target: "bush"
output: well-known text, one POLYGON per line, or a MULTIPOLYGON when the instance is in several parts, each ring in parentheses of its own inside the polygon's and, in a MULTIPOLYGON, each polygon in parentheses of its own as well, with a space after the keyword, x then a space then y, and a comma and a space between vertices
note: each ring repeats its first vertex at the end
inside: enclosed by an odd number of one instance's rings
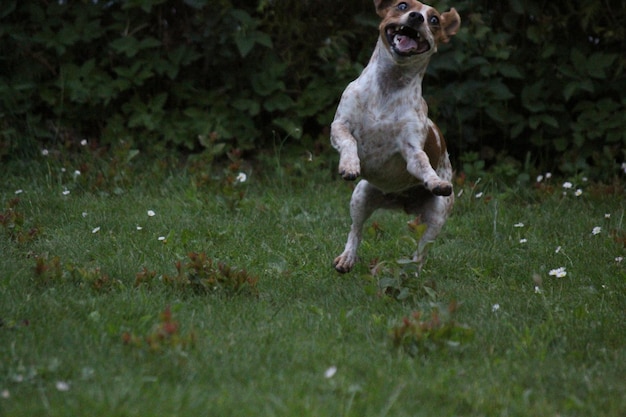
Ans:
POLYGON ((358 71, 355 57, 341 58, 351 50, 361 50, 361 40, 351 45, 347 40, 353 37, 352 30, 340 28, 337 23, 347 17, 350 2, 343 2, 343 16, 330 8, 313 18, 302 19, 312 8, 295 0, 282 2, 280 7, 272 7, 269 2, 240 2, 236 8, 231 2, 145 0, 141 1, 81 2, 5 2, 0 11, 3 65, 0 71, 1 130, 4 153, 14 150, 28 151, 32 146, 31 138, 62 143, 89 137, 107 144, 122 140, 131 141, 143 149, 158 144, 167 147, 192 149, 207 148, 222 154, 232 146, 245 150, 260 146, 277 131, 301 139, 304 123, 311 120, 313 135, 319 134, 320 126, 327 124, 333 106, 343 87, 358 71))
MULTIPOLYGON (((5 0, 0 7, 0 155, 32 155, 39 145, 76 143, 85 138, 107 145, 123 141, 141 149, 162 148, 210 152, 219 157, 234 148, 253 153, 273 143, 279 136, 311 146, 315 141, 327 144, 327 129, 342 91, 366 64, 375 42, 378 19, 370 2, 347 0, 342 2, 289 0, 216 0, 142 0, 22 2, 5 0)), ((451 47, 443 46, 429 68, 425 89, 433 118, 440 124, 456 157, 471 150, 489 163, 512 159, 519 168, 526 161, 571 173, 583 170, 602 178, 613 176, 626 148, 626 80, 624 76, 626 9, 619 2, 569 1, 559 6, 533 0, 511 0, 505 3, 462 0, 455 2, 435 2, 439 10, 454 5, 462 15, 463 24, 451 47)))
POLYGON ((482 1, 478 7, 472 2, 459 2, 458 8, 464 18, 464 27, 455 40, 454 49, 433 60, 428 72, 433 77, 427 83, 432 113, 444 121, 452 148, 459 152, 476 151, 485 159, 495 160, 513 156, 520 164, 526 160, 570 174, 584 170, 604 179, 612 178, 618 168, 618 161, 626 158, 626 104, 624 66, 626 8, 619 2, 607 6, 590 0, 555 4, 536 1, 511 0, 506 3, 482 1))

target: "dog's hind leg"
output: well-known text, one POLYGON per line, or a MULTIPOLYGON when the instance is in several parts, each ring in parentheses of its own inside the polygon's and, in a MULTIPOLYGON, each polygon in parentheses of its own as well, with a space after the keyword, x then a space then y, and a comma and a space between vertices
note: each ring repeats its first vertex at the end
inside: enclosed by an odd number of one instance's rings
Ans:
POLYGON ((341 273, 347 273, 352 269, 357 260, 357 250, 362 238, 362 232, 364 223, 372 214, 375 210, 381 206, 385 199, 383 193, 365 180, 361 180, 357 185, 352 194, 350 205, 350 212, 352 223, 346 244, 343 253, 334 259, 333 263, 336 270, 341 273))
POLYGON ((418 212, 412 213, 419 215, 421 220, 427 227, 420 239, 416 252, 414 253, 413 260, 418 263, 420 270, 425 260, 428 245, 433 242, 440 232, 448 217, 454 201, 454 194, 446 197, 436 196, 431 197, 420 209, 418 212))

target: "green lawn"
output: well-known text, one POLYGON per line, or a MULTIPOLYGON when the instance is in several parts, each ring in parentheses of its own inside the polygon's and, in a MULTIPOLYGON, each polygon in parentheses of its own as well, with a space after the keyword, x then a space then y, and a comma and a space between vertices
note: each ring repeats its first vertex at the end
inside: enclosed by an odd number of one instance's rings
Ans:
POLYGON ((206 179, 193 169, 156 168, 105 173, 105 186, 95 173, 78 175, 53 163, 43 168, 34 163, 23 166, 11 165, 0 183, 0 416, 484 416, 625 416, 626 412, 626 263, 625 195, 622 186, 604 187, 577 181, 567 190, 558 179, 543 180, 539 186, 504 188, 484 179, 477 184, 456 184, 456 207, 419 277, 412 277, 412 265, 396 262, 412 255, 414 237, 406 224, 411 219, 401 212, 377 212, 370 222, 360 251, 361 261, 352 273, 338 276, 331 267, 332 259, 342 251, 349 226, 348 203, 352 187, 317 169, 240 168, 248 174, 245 182, 229 181, 222 174, 206 179), (191 285, 204 276, 190 265, 193 251, 228 266, 250 280, 237 290, 227 284, 191 285), (392 336, 415 311, 421 314, 401 344, 407 348, 395 347, 392 336), (563 266, 566 276, 549 275, 563 266), (151 278, 136 286, 137 275, 151 278), (185 279, 177 279, 177 261, 185 279), (447 307, 459 305, 449 317, 447 307), (378 263, 374 275, 368 266, 378 263), (432 317, 441 312, 439 325, 432 317))

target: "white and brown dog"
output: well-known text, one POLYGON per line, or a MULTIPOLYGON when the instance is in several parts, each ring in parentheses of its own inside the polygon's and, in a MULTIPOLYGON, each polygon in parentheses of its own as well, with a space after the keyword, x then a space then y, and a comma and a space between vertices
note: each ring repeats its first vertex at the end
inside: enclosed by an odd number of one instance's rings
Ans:
POLYGON ((456 34, 460 25, 460 18, 455 9, 442 13, 415 0, 374 0, 376 11, 382 19, 378 42, 369 63, 360 76, 347 87, 343 94, 331 127, 331 142, 340 154, 339 173, 345 180, 355 180, 359 175, 363 178, 354 189, 350 205, 352 224, 344 252, 334 260, 335 269, 341 273, 350 272, 356 261, 364 223, 377 208, 399 208, 416 215, 427 225, 413 259, 421 265, 425 245, 438 235, 450 212, 454 199, 452 192, 452 170, 443 136, 438 128, 428 117, 428 107, 422 96, 422 80, 431 57, 437 50, 438 44, 448 42, 450 37, 456 34))

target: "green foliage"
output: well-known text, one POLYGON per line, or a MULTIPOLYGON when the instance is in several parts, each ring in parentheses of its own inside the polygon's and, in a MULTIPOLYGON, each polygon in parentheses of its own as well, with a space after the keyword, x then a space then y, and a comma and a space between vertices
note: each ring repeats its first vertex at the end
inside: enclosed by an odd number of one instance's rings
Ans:
MULTIPOLYGON (((328 148, 313 144, 327 141, 327 129, 342 91, 367 62, 375 42, 377 21, 371 1, 315 2, 251 0, 239 1, 178 0, 22 2, 11 0, 0 5, 0 157, 30 155, 49 142, 77 143, 84 138, 108 147, 124 141, 136 150, 175 149, 206 151, 219 158, 234 148, 257 154, 276 141, 276 135, 298 141, 319 153, 328 148)), ((503 2, 459 0, 433 2, 438 9, 457 8, 463 21, 460 33, 433 58, 424 86, 433 119, 443 128, 455 159, 467 152, 477 153, 488 167, 510 158, 518 162, 508 168, 527 162, 570 175, 583 171, 597 179, 611 179, 626 156, 626 86, 624 50, 626 46, 626 10, 620 2, 572 1, 556 4, 532 0, 503 2)))
MULTIPOLYGON (((302 138, 306 120, 320 118, 306 137, 315 137, 322 126, 329 123, 330 110, 345 84, 357 73, 358 64, 341 57, 349 54, 348 42, 344 42, 351 34, 334 30, 337 20, 353 14, 346 3, 340 11, 328 9, 315 20, 300 18, 310 13, 310 7, 293 0, 279 6, 264 2, 230 2, 145 0, 129 2, 59 2, 41 3, 5 2, 1 7, 0 35, 3 39, 0 54, 3 60, 0 71, 0 156, 16 151, 33 155, 33 137, 39 141, 78 142, 84 138, 107 145, 125 141, 140 149, 165 148, 197 150, 207 149, 219 156, 233 148, 245 150, 260 149, 278 132, 296 139, 302 138), (325 42, 331 32, 338 45, 325 42)), ((349 45, 357 50, 363 45, 360 40, 349 45)))
POLYGON ((622 52, 626 44, 626 10, 623 4, 616 2, 599 3, 593 1, 553 3, 514 0, 504 3, 459 1, 453 4, 463 16, 462 29, 453 41, 454 45, 433 59, 426 82, 433 118, 443 125, 450 145, 458 152, 472 151, 492 166, 511 156, 522 164, 529 157, 536 164, 571 175, 582 171, 601 179, 610 179, 617 175, 619 164, 626 156, 622 151, 626 146, 626 106, 624 66, 626 61, 622 52))

